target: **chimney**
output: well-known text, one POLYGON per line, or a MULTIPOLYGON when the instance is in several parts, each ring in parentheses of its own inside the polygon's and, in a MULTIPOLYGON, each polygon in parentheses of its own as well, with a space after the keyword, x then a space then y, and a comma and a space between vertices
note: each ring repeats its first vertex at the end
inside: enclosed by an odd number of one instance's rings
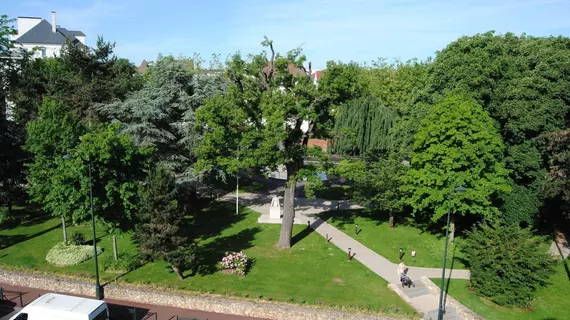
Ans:
POLYGON ((52 32, 55 33, 56 31, 56 13, 55 11, 51 11, 51 18, 52 32))

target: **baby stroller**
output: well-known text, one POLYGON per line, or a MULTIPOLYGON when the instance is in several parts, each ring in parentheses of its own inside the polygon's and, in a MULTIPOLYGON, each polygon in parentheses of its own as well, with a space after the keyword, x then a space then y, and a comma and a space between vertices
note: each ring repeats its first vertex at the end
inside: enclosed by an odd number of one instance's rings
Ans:
POLYGON ((400 279, 402 286, 403 287, 407 286, 409 289, 411 286, 415 287, 415 285, 411 279, 406 273, 402 273, 400 279))

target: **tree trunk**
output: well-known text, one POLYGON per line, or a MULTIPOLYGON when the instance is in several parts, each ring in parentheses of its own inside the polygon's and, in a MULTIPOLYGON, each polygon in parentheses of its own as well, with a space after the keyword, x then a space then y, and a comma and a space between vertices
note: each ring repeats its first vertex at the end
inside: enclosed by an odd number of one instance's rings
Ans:
POLYGON ((67 237, 66 224, 65 218, 63 215, 61 218, 62 222, 62 226, 63 232, 64 243, 67 243, 68 241, 67 237))
POLYGON ((287 249, 291 248, 292 231, 295 214, 294 208, 295 202, 296 178, 296 166, 292 165, 287 165, 287 169, 288 181, 285 188, 284 197, 284 206, 282 224, 279 241, 277 247, 281 249, 287 249))
POLYGON ((392 211, 390 209, 389 214, 389 224, 390 228, 394 228, 394 216, 392 211))
POLYGON ((455 224, 455 215, 453 214, 451 214, 450 225, 449 235, 450 235, 449 239, 450 243, 452 243, 454 242, 455 224))
POLYGON ((183 272, 181 268, 173 265, 171 266, 173 270, 177 275, 180 280, 184 280, 183 272))
POLYGON ((117 242, 116 235, 113 235, 112 238, 113 248, 114 260, 117 261, 118 259, 118 255, 117 242))

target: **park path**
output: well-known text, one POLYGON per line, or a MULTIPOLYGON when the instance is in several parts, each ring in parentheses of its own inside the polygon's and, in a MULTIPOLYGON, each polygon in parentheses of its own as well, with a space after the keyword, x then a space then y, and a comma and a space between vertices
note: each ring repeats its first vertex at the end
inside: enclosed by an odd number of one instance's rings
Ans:
MULTIPOLYGON (((437 310, 439 302, 439 295, 429 288, 425 278, 441 278, 441 269, 433 268, 410 268, 408 274, 414 281, 416 286, 411 288, 401 288, 396 264, 390 261, 318 217, 319 213, 331 210, 342 210, 360 208, 356 205, 351 205, 348 201, 338 200, 296 198, 295 217, 295 223, 309 225, 314 230, 346 253, 350 251, 352 258, 360 262, 375 273, 390 283, 390 287, 420 313, 424 314, 425 319, 437 319, 437 310)), ((264 215, 268 216, 272 195, 248 193, 240 193, 239 198, 240 205, 245 206, 264 215)), ((446 277, 456 279, 469 279, 469 270, 452 270, 446 269, 446 277)), ((464 319, 455 307, 447 306, 444 318, 448 320, 464 319)), ((235 193, 230 193, 220 199, 227 201, 235 201, 235 193)))

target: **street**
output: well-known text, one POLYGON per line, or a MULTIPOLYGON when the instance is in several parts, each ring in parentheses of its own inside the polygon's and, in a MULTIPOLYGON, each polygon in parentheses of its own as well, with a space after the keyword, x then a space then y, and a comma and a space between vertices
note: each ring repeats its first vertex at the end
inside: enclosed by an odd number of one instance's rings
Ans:
MULTIPOLYGON (((264 320, 259 318, 246 317, 193 310, 184 309, 154 305, 140 304, 129 302, 105 299, 109 307, 111 320, 143 320, 147 319, 152 320, 175 320, 177 315, 178 317, 203 320, 264 320), (134 315, 132 310, 136 310, 134 315)), ((8 320, 14 308, 21 307, 20 302, 20 298, 18 295, 10 292, 17 291, 22 292, 22 302, 24 306, 28 304, 43 294, 47 293, 48 291, 24 287, 13 286, 0 283, 0 287, 9 292, 4 292, 4 296, 7 301, 3 301, 3 306, 0 310, 0 320, 8 320)))

